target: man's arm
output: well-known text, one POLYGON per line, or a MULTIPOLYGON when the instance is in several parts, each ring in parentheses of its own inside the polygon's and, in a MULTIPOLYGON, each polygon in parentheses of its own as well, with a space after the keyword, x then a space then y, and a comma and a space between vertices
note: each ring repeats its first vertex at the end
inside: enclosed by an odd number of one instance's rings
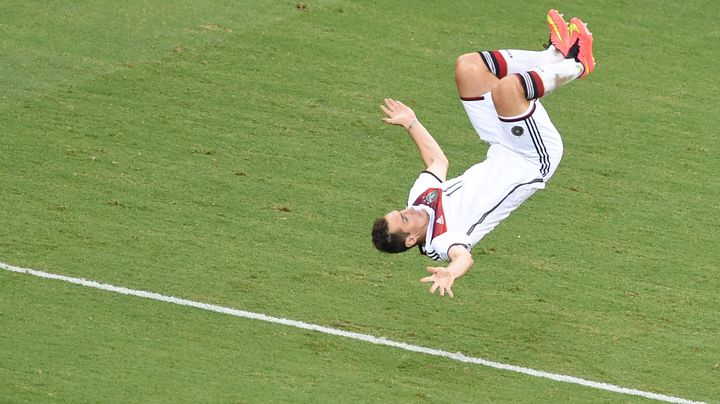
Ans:
POLYGON ((384 120, 387 124, 399 125, 404 127, 418 148, 427 170, 437 176, 441 181, 445 181, 449 164, 447 159, 439 145, 431 135, 419 121, 416 116, 413 110, 401 102, 393 99, 385 98, 385 104, 380 107, 387 116, 384 120))
POLYGON ((434 282, 429 292, 432 294, 438 289, 440 289, 440 295, 444 296, 446 291, 450 297, 454 297, 451 288, 455 280, 463 275, 471 268, 474 263, 471 253, 462 245, 455 245, 450 248, 448 254, 451 261, 447 268, 437 267, 428 267, 427 271, 433 275, 421 279, 421 282, 434 282))

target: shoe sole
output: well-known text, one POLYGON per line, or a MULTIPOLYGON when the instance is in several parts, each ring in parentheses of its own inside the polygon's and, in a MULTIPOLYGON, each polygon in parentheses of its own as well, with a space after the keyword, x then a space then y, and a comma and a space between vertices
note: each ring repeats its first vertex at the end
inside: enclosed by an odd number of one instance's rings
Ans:
POLYGON ((548 13, 546 18, 548 26, 550 30, 550 40, 553 46, 561 52, 566 57, 570 47, 570 36, 568 30, 568 24, 557 10, 551 9, 548 13))

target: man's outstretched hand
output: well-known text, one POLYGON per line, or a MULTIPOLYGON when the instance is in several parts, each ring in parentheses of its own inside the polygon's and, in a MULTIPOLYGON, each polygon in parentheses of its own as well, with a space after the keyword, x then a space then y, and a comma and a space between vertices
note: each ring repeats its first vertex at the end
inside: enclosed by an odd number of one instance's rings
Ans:
POLYGON ((400 101, 389 98, 385 98, 384 101, 385 104, 380 107, 387 116, 387 117, 383 119, 387 124, 400 125, 407 129, 413 122, 417 121, 414 111, 400 101))
POLYGON ((444 296, 447 291, 449 297, 453 298, 453 293, 450 287, 453 285, 455 278, 447 268, 437 267, 427 267, 427 271, 433 275, 421 279, 420 281, 425 283, 434 282, 429 292, 433 295, 438 288, 440 291, 440 295, 444 296))

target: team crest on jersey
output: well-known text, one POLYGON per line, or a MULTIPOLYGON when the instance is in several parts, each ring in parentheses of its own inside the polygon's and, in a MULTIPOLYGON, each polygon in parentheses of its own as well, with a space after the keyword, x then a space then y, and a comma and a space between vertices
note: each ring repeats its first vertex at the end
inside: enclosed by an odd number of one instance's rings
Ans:
POLYGON ((447 231, 447 225, 445 221, 442 203, 442 189, 438 188, 428 188, 426 191, 419 195, 412 205, 415 206, 422 204, 427 206, 433 210, 435 214, 435 220, 432 232, 432 239, 440 235, 441 235, 447 231))
POLYGON ((431 192, 427 193, 424 198, 424 203, 428 205, 432 205, 433 202, 437 199, 439 191, 440 190, 436 189, 431 192))
POLYGON ((513 126, 511 129, 511 133, 515 136, 519 137, 523 135, 524 133, 524 129, 520 126, 513 126))

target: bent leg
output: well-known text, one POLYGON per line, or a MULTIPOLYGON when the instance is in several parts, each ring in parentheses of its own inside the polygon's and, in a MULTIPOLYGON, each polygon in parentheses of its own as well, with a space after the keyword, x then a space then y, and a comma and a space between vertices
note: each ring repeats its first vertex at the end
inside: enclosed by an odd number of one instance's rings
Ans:
POLYGON ((484 94, 490 91, 499 80, 488 68, 479 52, 474 52, 461 55, 456 59, 455 74, 455 78, 456 84, 460 98, 464 100, 471 100, 479 98, 484 94))
POLYGON ((511 116, 519 114, 527 109, 531 100, 539 99, 547 94, 579 77, 583 71, 583 65, 571 59, 566 59, 558 63, 537 66, 527 71, 511 74, 500 80, 492 89, 495 106, 500 116, 511 116))
POLYGON ((528 109, 530 102, 526 97, 522 84, 517 75, 507 76, 501 80, 492 88, 492 98, 498 115, 507 117, 521 114, 528 109))
POLYGON ((506 142, 501 140, 503 131, 498 117, 513 117, 524 114, 529 111, 535 100, 550 92, 556 87, 566 83, 578 75, 577 63, 566 60, 555 48, 540 52, 515 50, 483 51, 464 54, 456 59, 455 78, 458 92, 472 125, 482 140, 490 144, 506 142))
POLYGON ((491 93, 501 126, 503 134, 499 142, 535 165, 544 181, 550 180, 562 157, 563 146, 561 137, 538 99, 546 92, 541 77, 535 72, 531 71, 523 74, 515 74, 502 79, 493 89, 491 93))

